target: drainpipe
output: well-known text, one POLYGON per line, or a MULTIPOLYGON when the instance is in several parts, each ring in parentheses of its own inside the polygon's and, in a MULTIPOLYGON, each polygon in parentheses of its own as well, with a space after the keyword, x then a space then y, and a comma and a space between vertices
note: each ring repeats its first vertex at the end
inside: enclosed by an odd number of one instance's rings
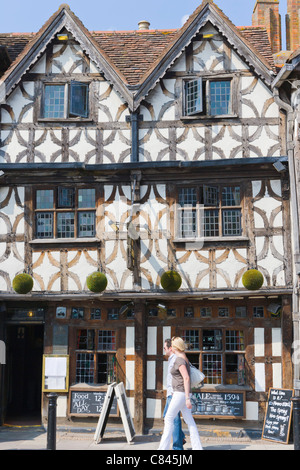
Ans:
POLYGON ((131 137, 132 143, 131 158, 131 162, 138 162, 139 160, 139 122, 143 120, 143 116, 139 114, 139 110, 137 110, 133 112, 132 111, 131 115, 126 117, 126 122, 131 122, 131 137))
MULTIPOLYGON (((294 282, 292 298, 293 324, 293 340, 296 347, 299 345, 299 327, 300 323, 298 289, 299 285, 300 265, 299 229, 299 218, 298 203, 299 199, 297 183, 297 174, 295 166, 294 150, 295 146, 294 141, 294 133, 295 113, 292 107, 280 99, 278 89, 274 88, 273 90, 276 103, 287 112, 287 147, 291 194, 292 228, 292 237, 294 248, 293 271, 294 269, 294 282)), ((294 363, 294 382, 295 396, 300 398, 300 364, 294 363)))

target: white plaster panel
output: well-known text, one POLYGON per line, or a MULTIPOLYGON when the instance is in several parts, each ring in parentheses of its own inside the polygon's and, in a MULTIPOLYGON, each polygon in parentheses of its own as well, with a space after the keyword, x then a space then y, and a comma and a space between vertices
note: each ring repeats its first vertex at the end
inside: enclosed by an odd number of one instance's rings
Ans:
MULTIPOLYGON (((33 118, 33 101, 25 97, 22 93, 20 87, 17 87, 9 97, 7 100, 7 104, 12 108, 14 116, 14 121, 17 122, 19 121, 25 123, 32 122, 33 118), (28 109, 21 114, 24 107, 30 105, 28 109)), ((4 111, 3 116, 3 122, 12 123, 11 119, 8 113, 4 111)))
POLYGON ((135 401, 134 397, 127 397, 127 400, 130 413, 133 418, 135 414, 135 401))
POLYGON ((249 126, 249 132, 251 144, 259 148, 259 151, 254 151, 250 149, 250 151, 256 154, 256 155, 265 157, 268 156, 280 156, 280 147, 275 150, 271 148, 275 146, 273 145, 279 144, 279 130, 278 126, 273 126, 269 125, 268 130, 273 132, 269 136, 264 126, 261 127, 259 134, 257 134, 257 138, 255 140, 253 137, 258 130, 257 126, 249 126))
POLYGON ((272 386, 275 388, 282 388, 282 364, 280 363, 273 363, 272 366, 272 386))
MULTIPOLYGON (((140 216, 140 223, 142 227, 146 223, 147 228, 151 229, 160 230, 164 230, 168 229, 167 221, 166 216, 162 216, 162 211, 165 211, 168 206, 165 204, 163 204, 157 200, 155 195, 153 186, 152 185, 147 201, 139 206, 140 216)), ((141 189, 141 194, 149 188, 147 186, 142 188, 141 189)), ((160 185, 160 189, 165 193, 165 185, 160 185)))
POLYGON ((31 67, 30 73, 38 73, 36 74, 42 73, 46 73, 46 54, 43 54, 43 55, 32 68, 31 67))
MULTIPOLYGON (((263 254, 264 244, 264 237, 256 237, 255 243, 256 245, 256 249, 258 260, 258 269, 262 268, 269 272, 271 279, 271 283, 273 280, 273 275, 275 275, 275 281, 276 285, 280 285, 282 281, 283 277, 281 275, 278 279, 279 272, 283 270, 283 260, 275 258, 271 248, 270 243, 268 246, 268 250, 262 259, 263 254)), ((264 283, 265 285, 265 280, 264 283)))
MULTIPOLYGON (((16 218, 24 213, 24 208, 19 206, 16 201, 15 192, 16 191, 19 197, 22 204, 24 203, 24 187, 19 187, 13 191, 12 191, 9 199, 4 207, 0 211, 0 234, 7 234, 16 222, 16 218)), ((9 191, 9 188, 2 187, 4 188, 0 188, 0 202, 3 202, 7 196, 9 191)), ((24 222, 22 218, 18 224, 16 233, 24 233, 24 222)))
MULTIPOLYGON (((142 147, 144 150, 144 155, 140 154, 141 161, 145 161, 149 160, 152 161, 161 160, 160 156, 165 149, 166 151, 166 159, 169 159, 169 150, 167 144, 159 139, 156 132, 152 131, 149 135, 144 143, 142 143, 142 147)), ((164 129, 160 129, 159 132, 163 135, 169 132, 164 129)), ((164 137, 168 138, 168 134, 164 137)))
POLYGON ((157 353, 157 327, 148 327, 147 330, 147 355, 156 355, 157 353))
MULTIPOLYGON (((167 119, 164 115, 163 106, 164 107, 166 107, 164 109, 169 108, 165 105, 168 103, 173 106, 174 102, 174 100, 168 96, 166 96, 163 92, 163 90, 159 82, 152 91, 149 95, 147 102, 150 102, 154 112, 154 115, 152 119, 154 118, 155 120, 162 119, 162 120, 167 119)), ((172 118, 173 120, 174 118, 174 113, 172 118)))
POLYGON ((169 362, 165 361, 163 363, 163 390, 166 390, 167 388, 167 379, 168 367, 168 363, 169 362))
MULTIPOLYGON (((273 95, 270 89, 259 79, 256 86, 255 91, 255 96, 252 97, 252 102, 254 102, 257 110, 259 114, 259 116, 263 116, 263 109, 266 103, 266 101, 273 97, 273 95)), ((279 115, 279 108, 277 105, 274 109, 272 106, 272 110, 274 110, 275 114, 271 115, 269 113, 268 117, 278 117, 279 115)))
MULTIPOLYGON (((5 161, 9 163, 14 163, 16 160, 16 158, 20 152, 26 150, 25 147, 20 144, 18 140, 16 132, 12 132, 9 137, 4 143, 1 151, 5 153, 4 158, 2 161, 5 161)), ((0 133, 3 134, 4 139, 6 134, 2 133, 0 133)), ((25 154, 25 160, 26 158, 26 152, 25 154)), ((28 136, 28 131, 27 134, 28 136)))
POLYGON ((135 353, 135 327, 126 327, 126 342, 125 351, 126 355, 134 355, 135 353))
POLYGON ((170 69, 170 71, 186 71, 186 67, 185 54, 181 54, 180 57, 177 58, 174 63, 170 69))
POLYGON ((80 47, 76 45, 69 46, 68 44, 66 48, 64 44, 60 45, 53 45, 53 53, 57 55, 52 62, 52 73, 71 73, 71 69, 73 73, 83 73, 82 64, 82 52, 80 47), (75 67, 75 65, 79 60, 79 62, 75 67))
POLYGON ((141 273, 141 278, 142 288, 147 289, 151 288, 152 284, 159 285, 161 273, 167 269, 167 259, 164 257, 167 253, 167 240, 155 240, 154 244, 155 249, 151 240, 141 240, 141 252, 142 256, 141 265, 142 272, 141 273), (157 252, 160 256, 164 256, 162 260, 157 258, 157 252), (151 247, 153 250, 153 254, 151 254, 151 247), (155 254, 154 249, 156 250, 156 256, 155 254))
POLYGON ((262 182, 260 181, 252 181, 252 193, 253 197, 256 197, 259 193, 261 189, 262 182))
POLYGON ((57 410, 56 416, 59 418, 63 418, 67 416, 67 396, 63 395, 59 395, 57 399, 57 406, 56 410, 57 410))
POLYGON ((146 417, 149 418, 160 418, 162 417, 161 408, 161 401, 156 399, 148 398, 146 400, 146 417))
POLYGON ((258 411, 258 402, 254 402, 246 401, 246 420, 257 421, 259 417, 258 411))
POLYGON ((254 355, 257 357, 261 357, 265 355, 265 345, 264 332, 264 328, 254 328, 254 355))
MULTIPOLYGON (((217 288, 228 287, 226 282, 230 282, 230 287, 235 287, 237 275, 246 267, 247 261, 247 250, 239 250, 239 255, 243 258, 244 262, 240 260, 236 254, 235 250, 230 250, 227 257, 223 262, 219 262, 218 258, 220 258, 225 252, 225 250, 216 250, 216 261, 218 270, 222 270, 222 273, 217 273, 217 288)), ((241 279, 240 281, 240 287, 241 285, 241 279)))
POLYGON ((67 261, 70 266, 68 271, 76 278, 74 279, 70 274, 68 277, 68 290, 75 290, 82 289, 86 288, 86 277, 96 270, 97 256, 97 251, 93 250, 85 250, 78 253, 76 252, 68 252, 67 257, 67 261))
MULTIPOLYGON (((170 339, 171 337, 171 327, 169 326, 164 326, 163 329, 163 344, 166 339, 170 339)), ((161 352, 164 353, 164 350, 161 352)))
MULTIPOLYGON (((127 262, 125 258, 126 254, 127 243, 121 250, 121 246, 122 240, 120 243, 117 239, 116 241, 105 241, 105 247, 106 263, 107 271, 106 273, 108 281, 108 290, 113 290, 121 287, 123 279, 128 275, 127 262), (113 253, 114 248, 116 251, 113 253), (112 260, 112 255, 114 256, 112 260)), ((132 279, 132 277, 129 278, 132 279)))
POLYGON ((94 146, 89 143, 86 138, 85 133, 81 130, 70 130, 69 135, 69 140, 70 144, 69 149, 69 158, 70 162, 77 161, 84 162, 86 156, 90 151, 94 149, 94 146), (74 140, 74 144, 72 146, 72 140, 74 140))
POLYGON ((126 361, 125 364, 126 381, 126 385, 125 386, 126 390, 134 390, 135 388, 135 361, 126 361))
POLYGON ((250 118, 255 118, 256 116, 255 111, 250 104, 246 103, 247 102, 242 102, 241 109, 241 116, 243 119, 250 118))
POLYGON ((234 70, 249 70, 249 66, 243 61, 233 49, 231 49, 231 69, 234 70))
POLYGON ((280 197, 282 196, 281 180, 271 180, 270 183, 272 189, 275 194, 280 197))
POLYGON ((272 356, 281 356, 282 352, 282 339, 281 328, 272 328, 272 356))
MULTIPOLYGON (((209 288, 209 272, 204 273, 208 268, 208 264, 197 257, 197 252, 191 251, 188 256, 183 263, 179 257, 178 264, 178 269, 182 276, 182 283, 181 288, 195 287, 198 288, 209 288)), ((207 258, 207 252, 203 252, 204 257, 207 258)), ((186 256, 186 252, 181 252, 180 254, 185 254, 186 256)))
POLYGON ((155 390, 156 388, 156 362, 154 361, 147 361, 147 389, 150 390, 155 390))
MULTIPOLYGON (((34 290, 40 291, 47 290, 53 290, 53 287, 51 287, 50 283, 52 284, 53 277, 59 272, 59 267, 54 265, 50 257, 50 253, 47 251, 43 253, 33 251, 32 256, 33 265, 34 285, 34 290)), ((57 256, 59 260, 59 253, 51 252, 51 256, 58 264, 57 256)), ((60 278, 59 281, 59 288, 55 290, 60 290, 60 278)))
MULTIPOLYGON (((11 284, 14 277, 18 274, 23 272, 24 266, 24 261, 17 259, 14 255, 12 250, 5 260, 3 260, 0 264, 0 270, 2 271, 9 277, 10 281, 7 281, 11 284)), ((8 286, 5 280, 4 276, 1 285, 2 283, 2 290, 6 291, 9 290, 9 284, 8 286)), ((2 276, 1 272, 0 276, 2 276)))
POLYGON ((265 364, 263 363, 256 363, 255 366, 255 391, 258 392, 264 392, 265 390, 265 364))
POLYGON ((130 161, 130 156, 131 152, 130 147, 130 131, 124 130, 119 130, 116 134, 114 140, 109 144, 105 145, 103 155, 103 163, 110 163, 111 161, 115 162, 119 162, 124 163, 122 162, 130 161), (113 155, 113 160, 111 159, 113 155))
POLYGON ((108 89, 110 88, 109 83, 105 82, 99 82, 99 111, 98 118, 100 122, 109 122, 116 121, 125 122, 126 118, 126 115, 128 115, 128 109, 124 107, 124 103, 116 92, 112 87, 109 93, 108 89), (108 90, 108 95, 105 94, 108 90))
MULTIPOLYGON (((199 127, 196 129, 189 129, 185 136, 183 140, 177 144, 177 151, 178 149, 177 155, 182 157, 182 159, 186 159, 187 161, 191 161, 195 159, 199 160, 203 160, 205 157, 205 146, 204 142, 205 138, 205 131, 204 127, 199 127), (186 157, 184 158, 183 155, 186 157)), ((176 134, 180 131, 176 130, 176 134)))

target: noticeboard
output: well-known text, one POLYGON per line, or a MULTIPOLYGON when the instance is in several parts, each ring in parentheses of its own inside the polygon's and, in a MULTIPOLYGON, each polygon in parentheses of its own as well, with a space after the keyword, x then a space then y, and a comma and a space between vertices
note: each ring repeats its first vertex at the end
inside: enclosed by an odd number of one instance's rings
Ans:
MULTIPOLYGON (((99 416, 99 413, 101 413, 105 402, 107 391, 100 391, 96 389, 89 390, 85 389, 70 389, 70 401, 69 399, 70 406, 70 416, 99 416)), ((118 416, 117 398, 115 398, 111 404, 110 409, 110 416, 118 416)))
POLYGON ((44 355, 43 358, 42 391, 45 392, 67 392, 69 387, 69 355, 44 355))
POLYGON ((269 392, 267 405, 263 428, 262 435, 262 439, 284 443, 288 444, 291 423, 292 411, 292 400, 294 391, 290 389, 270 389, 269 392))
POLYGON ((245 417, 245 392, 228 391, 224 392, 208 391, 202 391, 204 392, 192 393, 191 404, 192 402, 192 416, 228 418, 233 418, 240 419, 245 417))

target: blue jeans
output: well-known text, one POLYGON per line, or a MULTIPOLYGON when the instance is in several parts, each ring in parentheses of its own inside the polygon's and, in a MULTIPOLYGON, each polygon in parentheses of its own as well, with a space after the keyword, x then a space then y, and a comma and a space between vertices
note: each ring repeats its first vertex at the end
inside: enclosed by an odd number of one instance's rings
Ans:
MULTIPOLYGON (((173 439, 173 450, 183 450, 183 440, 185 437, 185 435, 182 430, 181 418, 180 417, 180 411, 175 418, 174 420, 173 439)), ((172 396, 168 396, 167 398, 163 416, 165 418, 166 413, 172 398, 172 396)))

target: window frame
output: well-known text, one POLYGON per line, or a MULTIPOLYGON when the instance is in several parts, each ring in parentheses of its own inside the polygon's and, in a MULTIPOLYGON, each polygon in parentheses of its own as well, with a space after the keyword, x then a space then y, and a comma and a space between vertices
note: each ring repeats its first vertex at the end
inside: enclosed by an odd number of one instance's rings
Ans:
POLYGON ((92 99, 91 94, 92 89, 91 82, 82 80, 66 79, 67 80, 51 81, 42 81, 42 91, 40 99, 40 104, 38 114, 38 121, 48 121, 52 122, 61 121, 76 121, 80 120, 85 121, 91 121, 93 112, 93 103, 92 99), (49 86, 64 86, 64 113, 63 117, 49 117, 45 116, 45 109, 46 87, 49 86), (86 106, 86 115, 82 116, 79 114, 71 113, 70 106, 71 108, 72 92, 72 86, 77 86, 79 85, 83 86, 87 90, 86 97, 85 108, 86 106))
POLYGON ((75 357, 75 374, 74 376, 76 385, 88 383, 90 385, 108 385, 116 380, 117 372, 117 358, 118 344, 117 329, 111 328, 93 328, 92 326, 76 327, 76 345, 74 353, 75 357), (93 358, 92 360, 93 366, 93 375, 89 374, 93 377, 93 382, 78 381, 79 374, 78 367, 78 357, 86 354, 93 358), (93 347, 89 349, 87 348, 78 348, 79 331, 93 332, 93 347), (99 346, 100 342, 99 335, 100 332, 109 332, 114 333, 114 348, 100 349, 99 346), (106 355, 107 367, 106 372, 99 372, 99 358, 106 355), (101 373, 107 375, 111 374, 110 379, 105 382, 98 382, 97 379, 101 373), (109 368, 109 360, 113 368, 111 371, 109 368))
MULTIPOLYGON (((178 185, 176 193, 175 227, 174 240, 177 241, 195 241, 199 240, 203 241, 224 240, 241 240, 245 239, 245 214, 244 205, 245 189, 243 183, 234 184, 236 183, 216 183, 210 184, 201 182, 201 183, 194 184, 178 185), (240 234, 235 234, 223 235, 224 231, 224 216, 225 212, 231 210, 235 210, 240 212, 240 234), (196 228, 194 236, 184 236, 184 230, 182 227, 182 214, 186 211, 193 211, 196 215, 196 228), (212 210, 218 211, 218 235, 205 235, 205 213, 212 210), (240 199, 239 204, 233 205, 223 205, 222 200, 223 188, 239 187, 240 193, 240 199), (180 191, 183 189, 194 189, 196 197, 196 205, 187 205, 181 206, 180 201, 180 191), (205 205, 205 188, 218 188, 218 205, 205 205)), ((193 230, 187 230, 187 232, 193 232, 193 230)))
POLYGON ((54 186, 50 185, 45 187, 36 187, 33 192, 33 209, 34 213, 33 218, 33 234, 34 240, 42 241, 46 242, 51 240, 60 241, 68 240, 68 242, 73 240, 94 239, 96 235, 97 216, 96 212, 97 200, 97 193, 96 186, 90 186, 86 187, 80 186, 68 186, 60 185, 54 186), (67 214, 69 213, 73 213, 74 225, 74 235, 71 237, 58 237, 58 214, 67 214), (52 230, 52 234, 48 236, 40 236, 37 230, 38 218, 39 214, 52 214, 52 220, 51 226, 52 230), (80 214, 89 214, 93 212, 94 220, 94 233, 91 235, 80 235, 80 214), (42 190, 48 190, 53 192, 53 206, 50 208, 37 208, 37 192, 42 190), (93 189, 95 194, 95 207, 80 207, 79 194, 81 189, 93 189), (60 188, 72 189, 74 196, 73 207, 60 205, 59 207, 59 192, 60 188))
POLYGON ((182 110, 181 114, 183 119, 200 119, 207 118, 211 119, 226 118, 238 117, 238 105, 236 96, 238 89, 237 78, 231 74, 219 74, 214 76, 210 75, 197 75, 184 78, 182 88, 182 110), (230 82, 230 98, 228 108, 229 108, 228 113, 212 114, 210 105, 211 99, 210 84, 213 82, 224 82, 226 81, 230 82), (189 113, 187 109, 187 102, 188 96, 187 94, 188 84, 199 81, 199 85, 202 89, 202 106, 196 111, 189 113))
POLYGON ((246 329, 238 326, 234 327, 219 327, 214 325, 210 326, 183 328, 181 330, 181 334, 187 345, 186 332, 190 332, 190 338, 198 338, 199 342, 199 347, 191 350, 187 346, 186 353, 190 362, 193 363, 193 355, 195 359, 194 365, 200 368, 206 376, 204 385, 211 386, 218 386, 229 387, 233 385, 240 387, 248 386, 246 374, 247 374, 246 355, 247 344, 246 329), (215 383, 206 371, 204 364, 207 359, 209 363, 209 356, 215 356, 219 356, 221 365, 219 369, 222 375, 216 377, 215 383), (230 338, 235 338, 235 334, 241 335, 243 347, 235 349, 228 347, 228 337, 227 332, 230 338), (203 343, 206 332, 214 331, 215 335, 214 340, 211 344, 212 348, 205 348, 203 343), (236 356, 237 366, 237 371, 233 372, 225 369, 228 363, 226 359, 230 356, 236 356), (243 363, 242 375, 239 365, 243 363), (236 378, 237 383, 229 382, 236 378))

